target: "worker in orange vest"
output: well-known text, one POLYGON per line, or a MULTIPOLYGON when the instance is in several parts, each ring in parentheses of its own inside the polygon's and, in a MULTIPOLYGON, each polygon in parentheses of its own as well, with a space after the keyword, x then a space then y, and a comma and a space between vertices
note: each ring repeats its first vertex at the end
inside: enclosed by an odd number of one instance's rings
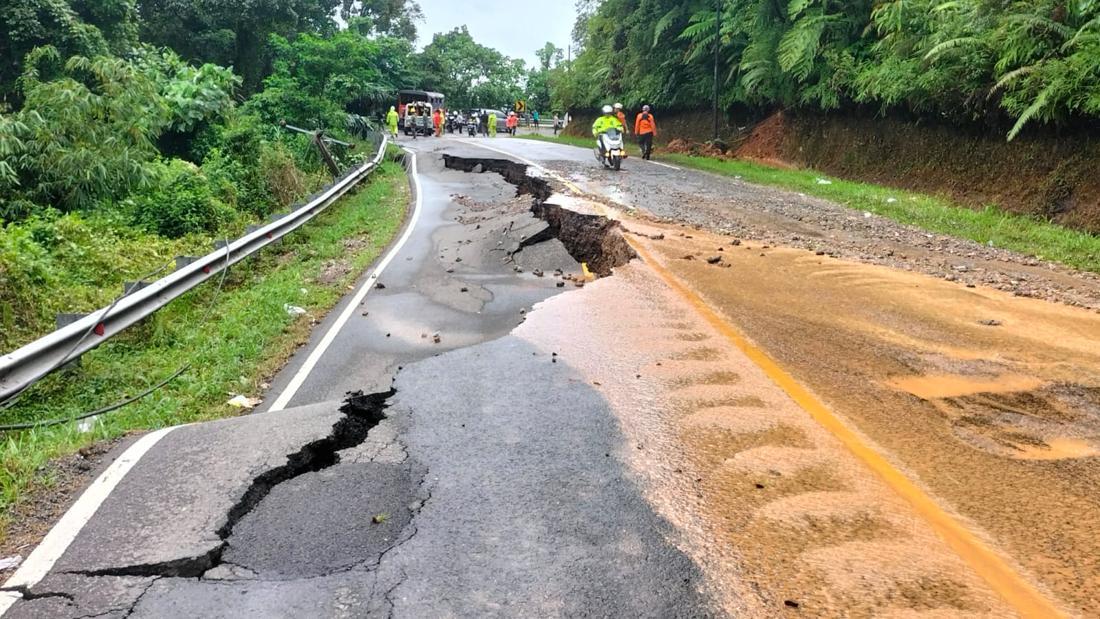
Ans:
POLYGON ((643 159, 650 160, 653 147, 653 141, 657 132, 656 124, 649 105, 643 105, 642 112, 637 115, 634 127, 634 131, 638 138, 639 144, 643 159))
MULTIPOLYGON (((629 127, 625 113, 623 104, 619 103, 615 103, 613 107, 616 116, 623 127, 623 133, 625 134, 629 133, 629 127)), ((627 158, 627 156, 624 149, 623 159, 627 158)))
POLYGON ((442 134, 443 118, 443 114, 442 110, 437 108, 434 113, 433 118, 433 123, 435 131, 435 136, 439 138, 442 134))

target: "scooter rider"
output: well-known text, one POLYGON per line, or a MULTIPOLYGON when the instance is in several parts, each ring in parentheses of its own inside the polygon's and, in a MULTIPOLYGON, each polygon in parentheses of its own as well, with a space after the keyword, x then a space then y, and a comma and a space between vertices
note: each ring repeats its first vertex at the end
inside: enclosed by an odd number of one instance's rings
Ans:
POLYGON ((592 129, 593 136, 597 138, 598 145, 600 150, 601 157, 605 156, 603 145, 599 138, 604 133, 612 129, 624 132, 624 126, 615 113, 613 107, 609 105, 605 105, 602 109, 602 115, 597 118, 594 123, 592 129))

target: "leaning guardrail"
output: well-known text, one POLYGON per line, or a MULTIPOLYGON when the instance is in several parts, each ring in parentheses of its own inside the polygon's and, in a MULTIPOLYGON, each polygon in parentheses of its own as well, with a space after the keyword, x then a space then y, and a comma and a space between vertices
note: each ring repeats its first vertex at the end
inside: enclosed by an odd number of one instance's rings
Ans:
POLYGON ((128 294, 111 304, 65 326, 0 358, 0 403, 7 402, 50 373, 159 310, 170 302, 244 259, 272 244, 302 226, 339 199, 377 168, 385 154, 389 138, 383 135, 376 154, 372 160, 352 170, 287 214, 206 255, 178 268, 175 272, 128 294))

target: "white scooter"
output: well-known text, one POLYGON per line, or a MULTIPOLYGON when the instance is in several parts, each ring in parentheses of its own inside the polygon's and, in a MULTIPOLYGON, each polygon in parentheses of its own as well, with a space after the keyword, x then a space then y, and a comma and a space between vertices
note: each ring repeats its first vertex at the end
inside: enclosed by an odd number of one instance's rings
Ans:
POLYGON ((597 160, 606 168, 613 169, 617 171, 621 169, 621 165, 624 154, 623 135, 619 130, 612 128, 601 134, 598 138, 598 144, 594 151, 597 160))

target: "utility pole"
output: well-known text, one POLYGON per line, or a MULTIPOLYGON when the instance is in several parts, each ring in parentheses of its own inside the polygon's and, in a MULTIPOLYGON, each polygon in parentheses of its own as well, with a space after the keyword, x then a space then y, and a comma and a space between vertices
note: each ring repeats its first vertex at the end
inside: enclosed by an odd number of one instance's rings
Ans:
POLYGON ((716 143, 719 139, 719 105, 718 101, 719 93, 719 59, 720 45, 722 0, 716 0, 716 29, 714 47, 714 66, 713 89, 713 139, 716 143))

